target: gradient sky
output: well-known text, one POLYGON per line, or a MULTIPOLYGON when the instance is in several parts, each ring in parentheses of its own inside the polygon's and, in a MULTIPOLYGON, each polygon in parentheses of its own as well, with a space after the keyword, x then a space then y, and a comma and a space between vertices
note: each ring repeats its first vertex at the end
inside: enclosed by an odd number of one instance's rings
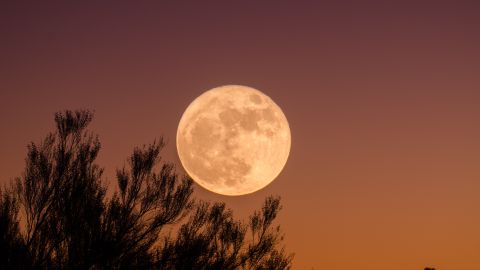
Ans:
POLYGON ((359 270, 408 270, 431 266, 441 270, 480 270, 480 6, 477 1, 418 1, 414 2, 321 1, 196 1, 192 3, 173 1, 91 2, 8 1, 0 3, 0 180, 4 183, 22 173, 27 143, 37 141, 54 129, 53 113, 63 109, 89 108, 96 112, 92 129, 100 135, 102 146, 99 163, 106 167, 105 181, 114 182, 115 169, 123 166, 134 146, 146 144, 163 135, 169 142, 163 153, 165 159, 180 164, 175 149, 176 128, 184 110, 193 99, 208 89, 225 84, 249 85, 266 93, 283 109, 292 129, 292 151, 284 171, 272 184, 251 196, 221 197, 196 186, 195 196, 207 200, 225 201, 240 218, 259 208, 267 194, 281 195, 284 207, 278 219, 285 233, 287 250, 295 252, 294 269, 359 270))

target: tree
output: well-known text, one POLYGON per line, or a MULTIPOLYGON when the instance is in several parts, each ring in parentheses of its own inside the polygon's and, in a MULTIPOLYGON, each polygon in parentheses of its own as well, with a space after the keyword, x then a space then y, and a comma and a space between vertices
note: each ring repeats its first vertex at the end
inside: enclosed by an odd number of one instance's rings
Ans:
POLYGON ((160 161, 160 152, 164 145, 163 139, 133 150, 127 166, 117 171, 118 190, 107 197, 108 186, 102 183, 103 169, 95 162, 101 146, 98 137, 86 129, 94 117, 90 111, 66 111, 55 114, 56 131, 47 135, 41 144, 31 143, 28 147, 25 170, 23 176, 16 179, 14 183, 0 191, 0 268, 5 269, 286 269, 290 268, 293 255, 286 254, 283 247, 279 247, 283 238, 279 227, 272 224, 280 208, 280 198, 268 197, 262 209, 252 215, 247 223, 235 220, 232 212, 222 203, 211 204, 192 199, 192 181, 188 176, 181 177, 177 175, 172 164, 160 161), (176 228, 176 237, 164 232, 169 228, 176 228))

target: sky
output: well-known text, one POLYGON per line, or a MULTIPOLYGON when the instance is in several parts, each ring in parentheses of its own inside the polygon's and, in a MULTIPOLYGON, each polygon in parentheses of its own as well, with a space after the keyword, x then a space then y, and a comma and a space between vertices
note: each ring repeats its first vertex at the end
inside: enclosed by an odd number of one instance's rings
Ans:
POLYGON ((95 110, 95 117, 90 129, 98 133, 103 146, 98 161, 105 168, 105 182, 115 184, 115 169, 123 167, 133 149, 163 136, 168 143, 163 152, 163 159, 177 164, 178 173, 183 173, 175 148, 176 129, 181 116, 191 101, 208 89, 227 84, 247 85, 258 89, 271 97, 282 109, 288 119, 292 135, 291 152, 285 168, 276 180, 260 191, 246 196, 230 197, 214 194, 195 185, 194 196, 201 199, 226 202, 241 219, 260 207, 265 197, 271 194, 281 196, 283 208, 277 220, 284 230, 286 250, 295 253, 293 269, 364 270, 393 270, 422 269, 427 266, 443 270, 480 270, 480 97, 480 4, 476 1, 220 1, 90 1, 72 2, 50 1, 8 1, 0 4, 0 182, 5 183, 22 174, 27 143, 38 142, 54 128, 53 114, 59 110, 81 108, 95 110))

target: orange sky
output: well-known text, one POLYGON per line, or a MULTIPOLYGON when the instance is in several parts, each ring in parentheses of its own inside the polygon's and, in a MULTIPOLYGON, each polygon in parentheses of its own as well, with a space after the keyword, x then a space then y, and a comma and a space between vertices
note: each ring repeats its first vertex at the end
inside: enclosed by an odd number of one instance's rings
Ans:
POLYGON ((266 195, 281 195, 284 208, 278 220, 285 231, 287 250, 295 252, 294 269, 359 270, 395 270, 418 269, 429 266, 442 270, 480 270, 480 108, 480 5, 473 1, 432 2, 428 4, 397 2, 333 1, 316 4, 312 1, 274 1, 199 4, 131 3, 89 3, 66 4, 35 2, 20 4, 16 1, 0 6, 0 178, 3 183, 21 174, 28 141, 38 141, 53 128, 53 112, 63 109, 87 108, 95 110, 96 116, 92 127, 100 136, 103 147, 99 161, 106 169, 106 181, 114 182, 114 169, 122 166, 134 146, 149 143, 163 134, 169 143, 164 151, 164 158, 179 164, 175 146, 176 127, 184 110, 192 100, 206 90, 223 84, 241 84, 254 87, 268 94, 283 110, 289 121, 292 133, 292 150, 285 169, 278 179, 261 191, 248 196, 224 197, 196 187, 195 196, 208 200, 224 200, 241 217, 259 207, 266 195))

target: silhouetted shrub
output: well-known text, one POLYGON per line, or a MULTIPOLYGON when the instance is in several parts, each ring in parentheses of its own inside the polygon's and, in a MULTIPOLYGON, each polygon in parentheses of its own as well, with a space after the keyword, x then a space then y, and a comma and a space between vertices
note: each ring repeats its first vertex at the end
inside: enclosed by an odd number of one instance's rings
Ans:
POLYGON ((222 203, 195 202, 192 198, 192 180, 187 177, 180 177, 175 173, 173 164, 160 163, 160 151, 164 145, 163 139, 141 148, 135 148, 126 167, 117 171, 118 191, 106 197, 107 187, 101 181, 103 171, 95 162, 100 149, 100 141, 86 128, 94 116, 88 111, 66 111, 55 115, 56 132, 48 134, 41 144, 29 144, 24 174, 12 185, 0 191, 0 269, 289 269, 294 255, 287 255, 280 245, 283 239, 279 227, 272 224, 280 208, 280 198, 268 197, 262 209, 251 216, 248 223, 235 220, 231 211, 222 203), (175 237, 162 234, 166 226, 177 228, 175 237))

